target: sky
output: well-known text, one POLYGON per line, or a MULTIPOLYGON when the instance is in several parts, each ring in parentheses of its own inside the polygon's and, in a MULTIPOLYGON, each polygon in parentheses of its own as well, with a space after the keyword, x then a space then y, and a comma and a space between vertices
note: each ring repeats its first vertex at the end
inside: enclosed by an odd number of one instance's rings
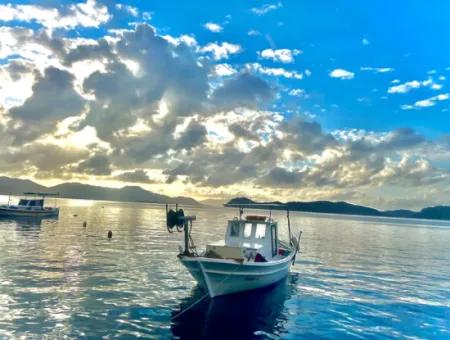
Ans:
POLYGON ((450 203, 450 59, 450 25, 447 19, 450 3, 439 1, 294 1, 228 1, 212 6, 210 1, 130 1, 90 0, 78 2, 43 0, 0 3, 0 175, 32 179, 47 186, 68 181, 115 187, 135 185, 163 194, 189 196, 198 199, 226 200, 239 195, 259 200, 341 200, 383 209, 414 208, 450 203))

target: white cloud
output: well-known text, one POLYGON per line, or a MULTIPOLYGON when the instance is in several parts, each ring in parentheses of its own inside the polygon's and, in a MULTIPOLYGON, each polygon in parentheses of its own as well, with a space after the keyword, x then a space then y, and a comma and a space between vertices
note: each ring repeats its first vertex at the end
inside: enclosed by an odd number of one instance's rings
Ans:
POLYGON ((196 47, 198 44, 195 38, 191 36, 187 35, 182 35, 178 37, 173 37, 169 35, 168 35, 161 36, 172 44, 176 46, 182 43, 183 43, 191 47, 196 47))
POLYGON ((266 49, 258 53, 258 54, 261 58, 266 59, 271 59, 271 60, 280 62, 285 63, 290 63, 294 62, 294 56, 295 56, 301 53, 301 51, 297 49, 289 50, 291 49, 266 49))
POLYGON ((437 104, 435 102, 448 100, 450 97, 450 93, 443 93, 445 94, 441 94, 426 99, 417 101, 412 105, 403 105, 400 107, 404 110, 417 109, 431 107, 437 104))
MULTIPOLYGON (((429 79, 422 81, 415 80, 403 83, 403 84, 392 86, 388 88, 388 93, 394 94, 397 93, 403 93, 401 94, 407 93, 414 89, 417 89, 421 87, 429 87, 434 90, 438 90, 442 88, 442 85, 434 83, 434 82, 430 77, 429 79)), ((392 83, 394 83, 395 82, 393 80, 392 83)), ((396 81, 395 81, 396 84, 398 82, 396 81)))
POLYGON ((250 69, 265 75, 273 76, 296 79, 302 79, 303 75, 302 74, 295 71, 289 71, 285 69, 281 68, 273 68, 265 67, 258 63, 253 63, 251 64, 247 64, 246 66, 250 69))
POLYGON ((142 15, 143 20, 144 20, 148 21, 152 19, 152 13, 150 12, 143 12, 142 15))
POLYGON ((280 2, 279 2, 275 4, 266 4, 259 7, 252 8, 251 11, 255 14, 259 16, 265 15, 266 14, 270 12, 278 9, 282 7, 282 3, 280 2))
POLYGON ((115 5, 116 9, 121 10, 122 10, 135 17, 138 17, 139 15, 139 10, 135 7, 119 3, 115 5))
POLYGON ((434 83, 431 85, 431 89, 436 90, 438 90, 442 89, 443 85, 441 84, 434 83))
POLYGON ((384 67, 361 67, 360 70, 363 71, 370 71, 376 73, 384 73, 393 72, 394 70, 394 68, 384 67))
POLYGON ((214 59, 217 60, 224 59, 228 59, 230 55, 235 54, 236 54, 242 51, 242 49, 239 45, 226 42, 222 42, 221 44, 215 43, 209 43, 205 46, 200 49, 200 52, 206 53, 210 53, 212 54, 214 59))
POLYGON ((303 95, 306 92, 302 89, 292 89, 287 93, 291 96, 295 96, 299 97, 303 95))
POLYGON ((398 85, 393 86, 388 89, 388 93, 406 93, 413 89, 416 89, 420 87, 422 83, 416 80, 414 80, 409 82, 408 82, 398 85))
POLYGON ((343 69, 335 69, 329 73, 329 76, 333 78, 338 78, 342 79, 349 80, 354 78, 354 73, 343 69))
POLYGON ((215 65, 214 70, 215 75, 220 76, 229 76, 235 74, 237 71, 229 64, 223 63, 225 64, 219 64, 215 65))
POLYGON ((250 36, 258 36, 262 34, 258 31, 253 29, 252 29, 250 30, 249 30, 247 34, 250 36))
POLYGON ((223 31, 223 26, 220 25, 216 23, 211 22, 207 22, 203 27, 208 30, 215 33, 219 33, 223 31))
POLYGON ((63 14, 58 9, 54 8, 32 5, 14 5, 10 4, 4 5, 0 5, 0 21, 10 21, 14 20, 26 22, 36 22, 45 27, 51 29, 59 28, 70 29, 77 27, 96 27, 108 21, 111 17, 106 6, 99 4, 94 0, 88 0, 84 3, 72 4, 68 8, 63 14))

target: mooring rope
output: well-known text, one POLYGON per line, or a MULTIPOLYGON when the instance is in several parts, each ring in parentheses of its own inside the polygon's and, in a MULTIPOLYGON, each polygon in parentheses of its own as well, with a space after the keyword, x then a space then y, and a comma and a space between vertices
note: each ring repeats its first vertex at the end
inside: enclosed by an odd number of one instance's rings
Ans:
MULTIPOLYGON (((183 310, 181 311, 171 318, 172 322, 174 320, 186 312, 191 309, 207 297, 209 296, 209 292, 207 292, 197 300, 189 306, 183 310)), ((243 265, 243 261, 242 263, 238 264, 234 270, 233 270, 220 282, 219 283, 217 287, 221 287, 222 284, 238 269, 243 265)), ((206 275, 205 272, 204 275, 206 275)))

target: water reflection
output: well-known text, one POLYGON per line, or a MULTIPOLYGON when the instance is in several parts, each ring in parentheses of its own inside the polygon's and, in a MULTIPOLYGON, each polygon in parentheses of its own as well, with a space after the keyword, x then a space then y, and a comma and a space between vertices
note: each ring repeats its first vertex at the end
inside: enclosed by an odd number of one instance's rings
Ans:
POLYGON ((24 216, 13 216, 15 217, 10 216, 6 217, 7 216, 0 216, 0 224, 6 224, 15 225, 17 231, 35 230, 39 230, 41 228, 43 221, 56 221, 59 217, 46 217, 24 216))
POLYGON ((196 286, 191 292, 190 296, 184 299, 178 309, 172 310, 172 318, 179 314, 173 321, 171 328, 174 336, 183 339, 224 339, 277 338, 285 332, 285 325, 288 319, 284 305, 285 301, 296 293, 295 282, 298 278, 294 272, 285 279, 271 286, 262 289, 210 299, 206 299, 188 310, 197 300, 201 299, 204 293, 196 286), (179 313, 187 309, 187 312, 179 313))

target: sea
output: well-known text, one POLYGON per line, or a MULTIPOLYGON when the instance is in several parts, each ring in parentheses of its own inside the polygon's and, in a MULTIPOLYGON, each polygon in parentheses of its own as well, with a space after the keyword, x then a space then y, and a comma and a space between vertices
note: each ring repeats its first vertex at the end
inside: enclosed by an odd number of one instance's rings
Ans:
MULTIPOLYGON (((61 209, 59 219, 29 220, 0 220, 0 339, 131 339, 135 338, 162 339, 376 339, 450 339, 450 222, 305 213, 291 213, 291 225, 295 234, 302 230, 301 251, 288 277, 276 285, 255 291, 210 299, 201 299, 204 294, 176 258, 180 247, 183 243, 183 233, 168 233, 165 224, 165 206, 153 204, 61 199, 57 202, 61 209), (106 236, 112 230, 112 239, 106 236)), ((238 215, 237 209, 220 207, 185 207, 185 213, 197 216, 191 233, 199 251, 209 242, 223 239, 227 221, 238 215)), ((279 222, 280 236, 287 239, 287 220, 284 211, 274 211, 271 216, 279 222)), ((264 212, 248 210, 244 214, 260 214, 264 212)), ((1 196, 0 201, 6 202, 7 197, 1 196)))

